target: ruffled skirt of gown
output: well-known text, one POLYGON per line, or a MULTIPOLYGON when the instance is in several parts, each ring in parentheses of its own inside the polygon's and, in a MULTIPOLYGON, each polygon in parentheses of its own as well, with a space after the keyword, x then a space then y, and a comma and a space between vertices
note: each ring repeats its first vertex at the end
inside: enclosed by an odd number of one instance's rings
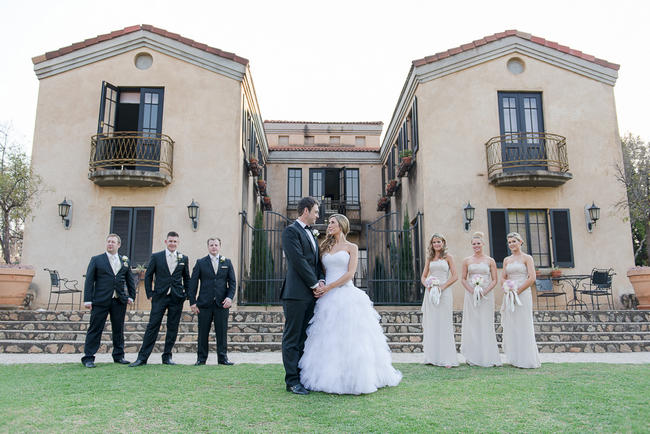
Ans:
POLYGON ((305 343, 304 353, 299 363, 301 383, 309 390, 338 394, 365 394, 375 392, 378 388, 386 386, 396 386, 401 380, 402 374, 391 365, 391 355, 387 340, 379 323, 379 316, 366 293, 349 283, 343 286, 333 289, 317 300, 313 317, 307 330, 307 339, 305 343))

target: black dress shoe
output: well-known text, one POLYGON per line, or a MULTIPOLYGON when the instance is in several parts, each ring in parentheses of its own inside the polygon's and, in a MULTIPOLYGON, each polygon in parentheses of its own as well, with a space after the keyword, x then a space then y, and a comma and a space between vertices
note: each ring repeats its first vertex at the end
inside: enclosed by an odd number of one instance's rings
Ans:
POLYGON ((163 359, 162 364, 169 365, 176 365, 176 363, 171 359, 166 359, 168 360, 164 360, 163 359))
POLYGON ((147 363, 146 361, 139 359, 137 359, 137 360, 130 364, 129 367, 136 367, 144 365, 148 364, 147 363))
POLYGON ((122 358, 123 359, 115 360, 114 359, 114 363, 122 364, 126 364, 127 365, 131 363, 132 362, 127 361, 126 359, 122 358))
POLYGON ((198 361, 196 362, 195 362, 194 366, 201 366, 206 364, 206 362, 204 361, 198 361))
POLYGON ((87 368, 95 368, 96 366, 93 361, 89 360, 82 362, 82 364, 87 368))
POLYGON ((234 363, 229 361, 228 359, 225 359, 218 361, 218 364, 222 365, 226 365, 229 366, 234 365, 234 363))
POLYGON ((305 395, 309 394, 309 392, 302 384, 298 383, 292 386, 286 385, 286 390, 295 394, 301 395, 305 395))

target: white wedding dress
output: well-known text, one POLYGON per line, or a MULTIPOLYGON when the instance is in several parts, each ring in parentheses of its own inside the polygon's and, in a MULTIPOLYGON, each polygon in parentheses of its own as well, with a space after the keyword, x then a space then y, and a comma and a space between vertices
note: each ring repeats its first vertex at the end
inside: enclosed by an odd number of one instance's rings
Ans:
MULTIPOLYGON (((299 362, 301 383, 309 390, 338 394, 365 394, 375 392, 378 388, 386 386, 396 386, 401 381, 402 373, 392 367, 390 350, 379 322, 380 317, 366 293, 354 286, 351 280, 341 286, 333 289, 317 300, 313 316, 308 329, 303 355, 299 362)), ((324 254, 322 260, 325 269, 326 283, 334 282, 347 272, 350 256, 346 251, 339 251, 333 254, 324 254)))

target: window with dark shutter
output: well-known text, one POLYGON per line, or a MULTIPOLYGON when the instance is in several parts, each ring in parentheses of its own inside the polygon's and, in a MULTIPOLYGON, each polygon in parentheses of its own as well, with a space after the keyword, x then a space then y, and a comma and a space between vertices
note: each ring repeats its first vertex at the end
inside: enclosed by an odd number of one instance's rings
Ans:
POLYGON ((554 265, 558 267, 574 267, 574 263, 570 219, 570 214, 568 209, 554 209, 550 211, 553 246, 554 265))
POLYGON ((507 221, 507 210, 502 210, 488 209, 488 218, 490 246, 490 254, 494 259, 498 267, 502 266, 504 258, 509 254, 506 237, 508 232, 507 221))
POLYGON ((115 233, 121 237, 121 245, 118 254, 128 256, 131 260, 132 266, 142 265, 146 265, 151 254, 153 235, 153 221, 154 207, 133 208, 119 207, 113 207, 111 211, 111 228, 110 232, 115 233))
POLYGON ((412 138, 412 149, 414 154, 417 153, 419 147, 418 126, 417 102, 417 97, 415 97, 412 108, 411 116, 412 138))

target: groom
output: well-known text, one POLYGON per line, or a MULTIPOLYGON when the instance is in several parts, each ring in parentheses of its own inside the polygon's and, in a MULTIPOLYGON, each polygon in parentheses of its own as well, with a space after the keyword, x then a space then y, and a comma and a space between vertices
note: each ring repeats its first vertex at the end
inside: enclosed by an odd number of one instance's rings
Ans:
POLYGON ((282 354, 285 371, 286 390, 299 395, 305 395, 309 393, 300 382, 300 370, 298 366, 299 361, 303 354, 307 327, 313 315, 316 299, 313 294, 314 290, 324 285, 324 275, 320 259, 318 244, 310 226, 315 223, 319 215, 319 206, 315 199, 308 197, 300 199, 297 209, 299 217, 293 224, 288 226, 282 233, 282 247, 287 260, 287 272, 280 296, 282 300, 285 320, 282 342, 282 354))

